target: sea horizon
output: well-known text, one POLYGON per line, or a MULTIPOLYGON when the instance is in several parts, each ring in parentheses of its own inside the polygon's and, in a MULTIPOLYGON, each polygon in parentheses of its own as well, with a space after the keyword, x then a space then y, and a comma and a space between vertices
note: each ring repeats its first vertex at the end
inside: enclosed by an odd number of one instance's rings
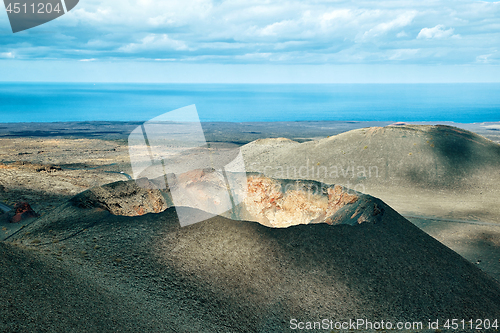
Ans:
POLYGON ((309 121, 357 121, 424 122, 478 123, 500 121, 500 83, 408 83, 402 84, 390 83, 308 84, 262 84, 150 83, 102 83, 0 82, 0 123, 107 121, 146 121, 164 113, 195 103, 201 122, 286 122, 309 121))

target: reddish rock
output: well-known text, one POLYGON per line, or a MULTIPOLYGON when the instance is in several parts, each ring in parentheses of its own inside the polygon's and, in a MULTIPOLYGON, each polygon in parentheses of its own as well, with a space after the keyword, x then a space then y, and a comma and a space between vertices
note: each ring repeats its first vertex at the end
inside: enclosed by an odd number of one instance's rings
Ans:
POLYGON ((334 224, 332 216, 343 207, 357 202, 361 194, 347 189, 339 185, 331 185, 318 183, 313 181, 295 180, 284 180, 274 179, 259 175, 252 175, 247 178, 247 192, 244 202, 245 214, 239 218, 254 221, 268 226, 281 228, 300 224, 321 223, 334 224))
POLYGON ((11 223, 17 223, 28 218, 32 218, 40 216, 31 208, 31 206, 26 202, 20 202, 15 205, 14 210, 15 208, 15 214, 11 219, 11 223))

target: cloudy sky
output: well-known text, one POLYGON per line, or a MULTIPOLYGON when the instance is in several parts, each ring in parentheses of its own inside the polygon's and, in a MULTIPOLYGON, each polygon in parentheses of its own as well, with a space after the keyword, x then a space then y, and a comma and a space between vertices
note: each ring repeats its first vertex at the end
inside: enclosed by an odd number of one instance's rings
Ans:
POLYGON ((0 80, 79 81, 223 82, 500 82, 500 2, 463 0, 375 1, 352 1, 290 0, 276 1, 254 0, 80 0, 80 4, 67 14, 44 25, 13 35, 5 10, 0 11, 0 80))

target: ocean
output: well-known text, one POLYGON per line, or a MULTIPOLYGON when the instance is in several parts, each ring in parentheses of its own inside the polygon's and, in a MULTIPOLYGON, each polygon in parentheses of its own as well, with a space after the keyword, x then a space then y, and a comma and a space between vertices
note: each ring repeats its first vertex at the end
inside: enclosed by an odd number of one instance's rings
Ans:
POLYGON ((449 121, 460 123, 489 122, 500 121, 500 84, 289 84, 266 85, 262 84, 148 84, 84 83, 12 83, 2 82, 0 86, 0 122, 52 122, 75 121, 145 121, 172 110, 192 104, 196 105, 201 121, 242 122, 305 121, 398 121, 415 122, 428 121, 432 122, 449 121))

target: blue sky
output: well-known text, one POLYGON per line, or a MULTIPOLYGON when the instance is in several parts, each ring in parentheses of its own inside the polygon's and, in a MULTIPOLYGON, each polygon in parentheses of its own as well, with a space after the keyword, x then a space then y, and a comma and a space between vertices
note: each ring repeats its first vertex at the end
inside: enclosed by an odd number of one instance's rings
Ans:
POLYGON ((58 19, 23 32, 12 34, 5 9, 0 11, 0 80, 7 81, 172 82, 328 83, 349 82, 500 82, 500 2, 485 1, 443 0, 399 1, 392 0, 372 1, 291 1, 237 0, 233 1, 207 0, 173 0, 163 1, 141 0, 81 0, 77 7, 58 19))

